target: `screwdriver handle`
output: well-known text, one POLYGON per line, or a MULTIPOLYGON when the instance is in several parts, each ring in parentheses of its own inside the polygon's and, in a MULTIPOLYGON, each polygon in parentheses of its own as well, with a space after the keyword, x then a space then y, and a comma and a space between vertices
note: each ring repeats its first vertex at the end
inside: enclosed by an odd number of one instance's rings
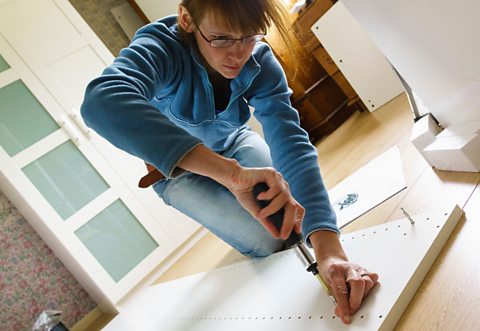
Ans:
MULTIPOLYGON (((268 190, 269 188, 266 183, 259 183, 254 186, 253 191, 254 198, 260 208, 264 208, 270 204, 270 201, 266 200, 258 200, 257 197, 260 193, 268 190)), ((269 220, 276 228, 279 232, 283 224, 284 210, 283 208, 278 211, 272 215, 268 217, 269 220)), ((292 231, 289 237, 285 242, 287 249, 298 244, 302 241, 301 236, 293 230, 292 231)))

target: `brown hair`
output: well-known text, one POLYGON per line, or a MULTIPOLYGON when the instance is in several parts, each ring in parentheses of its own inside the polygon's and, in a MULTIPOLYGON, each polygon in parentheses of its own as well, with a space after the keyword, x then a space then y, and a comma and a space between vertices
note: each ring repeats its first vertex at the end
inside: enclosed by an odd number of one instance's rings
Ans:
MULTIPOLYGON (((278 0, 182 0, 181 3, 187 10, 195 23, 199 25, 204 16, 205 18, 206 13, 214 13, 215 19, 225 26, 241 33, 246 34, 254 32, 261 32, 265 33, 273 25, 278 31, 289 52, 293 59, 294 69, 295 73, 299 67, 299 63, 298 56, 292 41, 289 17, 288 12, 282 1, 278 0)), ((182 35, 187 42, 191 42, 191 35, 183 31, 180 25, 179 26, 182 35)))

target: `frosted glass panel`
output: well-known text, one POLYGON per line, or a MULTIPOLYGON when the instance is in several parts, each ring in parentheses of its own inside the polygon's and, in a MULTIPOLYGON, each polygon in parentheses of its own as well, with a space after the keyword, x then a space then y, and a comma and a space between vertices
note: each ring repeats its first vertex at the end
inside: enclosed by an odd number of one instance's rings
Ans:
POLYGON ((5 71, 5 70, 10 68, 10 67, 6 61, 4 60, 2 56, 0 56, 0 72, 5 71))
POLYGON ((64 220, 96 197, 109 188, 108 186, 92 166, 80 152, 71 141, 67 141, 22 169, 26 175, 34 185, 64 220))
POLYGON ((76 231, 75 233, 105 269, 113 279, 117 282, 153 251, 158 245, 120 200, 114 201, 114 203, 76 231))
POLYGON ((57 130, 59 127, 21 80, 18 80, 0 89, 0 144, 9 156, 13 156, 27 147, 57 130))

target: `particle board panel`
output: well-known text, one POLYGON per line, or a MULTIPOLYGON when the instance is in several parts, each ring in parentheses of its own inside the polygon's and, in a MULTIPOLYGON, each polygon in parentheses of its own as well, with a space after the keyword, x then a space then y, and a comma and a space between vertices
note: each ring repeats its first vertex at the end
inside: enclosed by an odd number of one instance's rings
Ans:
POLYGON ((458 205, 441 211, 413 215, 414 226, 406 218, 344 235, 340 238, 350 259, 380 274, 380 283, 367 298, 350 325, 345 325, 333 314, 334 306, 315 278, 304 270, 292 250, 283 251, 266 258, 237 263, 226 267, 155 285, 145 290, 120 307, 120 313, 103 329, 117 331, 138 329, 147 330, 183 331, 188 330, 210 331, 219 330, 276 330, 280 331, 307 330, 391 330, 402 314, 463 213, 458 205))
POLYGON ((135 33, 138 29, 142 27, 145 23, 139 15, 137 14, 129 3, 126 2, 122 4, 115 7, 111 9, 111 12, 117 22, 130 40, 132 40, 135 33))
POLYGON ((376 206, 406 188, 406 184, 399 150, 397 146, 394 146, 371 161, 328 191, 330 199, 337 216, 337 225, 341 228, 353 221, 376 206))
POLYGON ((317 22, 312 25, 311 30, 320 42, 370 111, 374 111, 395 97, 404 92, 404 88, 395 72, 388 61, 378 48, 370 37, 351 14, 341 1, 337 1, 317 22))

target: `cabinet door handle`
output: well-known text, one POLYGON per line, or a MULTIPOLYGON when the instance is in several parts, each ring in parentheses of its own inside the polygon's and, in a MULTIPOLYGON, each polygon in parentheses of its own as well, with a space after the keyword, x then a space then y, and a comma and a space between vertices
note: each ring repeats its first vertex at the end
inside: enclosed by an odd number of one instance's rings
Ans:
POLYGON ((76 127, 65 115, 62 115, 58 123, 66 132, 70 139, 76 143, 80 143, 83 139, 82 135, 80 133, 76 127))
POLYGON ((74 108, 73 108, 69 115, 72 120, 76 125, 81 132, 88 138, 86 139, 90 138, 91 133, 91 129, 86 126, 78 111, 74 108))

